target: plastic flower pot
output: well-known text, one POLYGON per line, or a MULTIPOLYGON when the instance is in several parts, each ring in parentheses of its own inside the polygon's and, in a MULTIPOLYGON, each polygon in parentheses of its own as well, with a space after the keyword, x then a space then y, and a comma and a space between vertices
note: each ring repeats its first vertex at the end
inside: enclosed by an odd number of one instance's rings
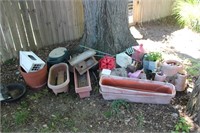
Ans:
POLYGON ((143 60, 143 69, 146 70, 149 68, 149 61, 143 60))
POLYGON ((64 92, 68 92, 69 88, 68 87, 70 81, 69 72, 68 65, 65 63, 58 63, 60 64, 56 64, 51 67, 49 71, 48 82, 48 87, 57 95, 59 93, 64 92))
POLYGON ((159 81, 164 82, 166 78, 166 75, 161 72, 157 72, 155 75, 154 81, 155 79, 155 81, 159 81))
POLYGON ((74 80, 75 88, 75 92, 79 94, 80 98, 90 97, 90 91, 92 90, 91 85, 91 83, 89 71, 88 71, 82 75, 81 75, 77 72, 75 68, 74 69, 74 80))
POLYGON ((141 79, 136 79, 130 78, 120 77, 109 75, 103 75, 100 80, 99 82, 100 88, 101 86, 100 92, 103 96, 103 98, 107 100, 122 99, 132 102, 148 103, 165 104, 169 104, 171 99, 175 96, 176 93, 175 88, 173 84, 156 81, 145 80, 141 79))
POLYGON ((177 78, 175 80, 175 87, 176 91, 184 91, 186 87, 186 84, 187 74, 181 73, 177 73, 177 78))
POLYGON ((158 65, 158 61, 148 61, 148 70, 152 70, 150 71, 155 72, 157 69, 158 65))
POLYGON ((182 63, 176 60, 167 60, 162 64, 161 69, 161 71, 165 74, 167 75, 165 76, 172 76, 178 73, 178 72, 183 71, 183 68, 182 63))
POLYGON ((43 68, 35 72, 32 72, 26 73, 22 67, 19 67, 19 70, 26 83, 31 89, 35 90, 39 90, 44 86, 46 85, 47 81, 47 66, 46 64, 43 68))

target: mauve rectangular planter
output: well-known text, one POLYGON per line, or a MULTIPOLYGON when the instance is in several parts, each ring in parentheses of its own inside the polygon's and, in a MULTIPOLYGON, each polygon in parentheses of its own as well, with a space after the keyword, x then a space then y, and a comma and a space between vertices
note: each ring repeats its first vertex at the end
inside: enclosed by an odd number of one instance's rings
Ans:
POLYGON ((123 77, 119 77, 110 75, 102 75, 99 82, 101 88, 100 91, 100 92, 103 96, 104 99, 108 100, 123 99, 130 102, 150 103, 161 104, 169 104, 171 99, 175 96, 176 93, 174 85, 167 83, 157 81, 153 81, 141 79, 135 79, 123 77))
POLYGON ((87 69, 86 73, 85 73, 82 75, 79 74, 75 68, 74 69, 74 80, 75 88, 75 92, 79 94, 80 98, 90 97, 90 91, 92 90, 90 76, 89 72, 87 69))
POLYGON ((57 95, 59 93, 64 92, 68 92, 69 88, 68 89, 70 80, 69 76, 69 72, 68 65, 65 63, 58 63, 60 64, 56 64, 51 67, 49 71, 48 82, 48 87, 53 90, 53 92, 57 95))

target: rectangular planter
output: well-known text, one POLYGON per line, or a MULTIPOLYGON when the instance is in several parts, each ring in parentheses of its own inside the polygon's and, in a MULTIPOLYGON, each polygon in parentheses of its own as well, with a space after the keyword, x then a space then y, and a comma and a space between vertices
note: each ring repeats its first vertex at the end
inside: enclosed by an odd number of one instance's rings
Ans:
POLYGON ((82 75, 81 75, 77 72, 75 68, 74 69, 74 80, 75 88, 75 92, 79 94, 80 98, 82 98, 89 97, 90 95, 90 91, 92 90, 90 76, 89 71, 88 71, 82 75))
POLYGON ((48 87, 53 90, 53 92, 57 95, 59 93, 64 92, 68 92, 69 89, 68 88, 69 80, 70 82, 69 76, 69 72, 68 65, 65 63, 58 63, 60 64, 56 64, 51 67, 49 71, 48 82, 48 87))
POLYGON ((121 99, 122 99, 133 102, 151 103, 162 104, 166 104, 170 103, 170 100, 174 97, 176 92, 175 89, 174 85, 167 83, 157 81, 153 81, 141 79, 135 79, 123 77, 119 77, 110 75, 103 75, 100 80, 99 83, 101 88, 100 92, 102 93, 104 99, 108 100, 121 99))

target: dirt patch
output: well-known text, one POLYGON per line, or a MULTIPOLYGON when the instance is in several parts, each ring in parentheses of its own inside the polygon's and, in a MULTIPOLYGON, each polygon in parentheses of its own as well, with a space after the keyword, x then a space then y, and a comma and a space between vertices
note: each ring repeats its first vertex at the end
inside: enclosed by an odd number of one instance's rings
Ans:
MULTIPOLYGON (((185 107, 189 98, 188 92, 177 93, 176 97, 171 102, 169 105, 145 104, 139 103, 125 103, 125 105, 117 108, 113 105, 113 101, 108 101, 104 100, 99 92, 98 77, 97 73, 93 69, 90 71, 92 87, 91 96, 88 98, 82 99, 75 93, 72 72, 70 75, 70 79, 72 79, 69 86, 70 90, 69 93, 63 93, 56 95, 46 86, 39 91, 33 91, 27 86, 26 86, 28 90, 25 96, 17 102, 9 103, 1 103, 1 128, 3 132, 77 132, 171 132, 179 118, 181 113, 185 113, 185 107)), ((174 46, 170 43, 174 36, 173 32, 181 29, 173 23, 169 23, 166 19, 165 21, 157 21, 143 24, 136 27, 144 36, 143 40, 137 40, 139 41, 143 41, 145 47, 149 46, 148 50, 161 51, 166 55, 170 54, 171 55, 176 56, 183 60, 190 57, 196 60, 200 59, 182 53, 174 46), (148 40, 152 43, 147 43, 148 40)), ((19 66, 19 59, 11 59, 3 64, 1 67, 1 80, 2 84, 15 83, 21 83, 26 85, 18 70, 19 66)), ((63 46, 71 49, 78 44, 79 40, 57 45, 54 45, 50 47, 45 47, 34 52, 45 61, 51 50, 59 46, 63 46)))

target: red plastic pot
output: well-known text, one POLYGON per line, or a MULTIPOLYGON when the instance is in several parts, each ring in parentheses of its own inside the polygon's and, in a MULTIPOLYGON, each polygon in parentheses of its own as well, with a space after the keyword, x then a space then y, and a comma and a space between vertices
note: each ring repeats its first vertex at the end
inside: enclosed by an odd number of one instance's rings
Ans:
POLYGON ((115 68, 116 66, 115 62, 115 58, 108 56, 106 56, 104 57, 99 60, 99 68, 100 70, 105 69, 110 69, 111 70, 115 68))
POLYGON ((47 80, 47 65, 44 66, 44 67, 36 72, 32 72, 26 73, 21 66, 20 68, 19 66, 19 70, 27 85, 33 89, 33 90, 37 90, 41 89, 45 84, 46 86, 47 80))

